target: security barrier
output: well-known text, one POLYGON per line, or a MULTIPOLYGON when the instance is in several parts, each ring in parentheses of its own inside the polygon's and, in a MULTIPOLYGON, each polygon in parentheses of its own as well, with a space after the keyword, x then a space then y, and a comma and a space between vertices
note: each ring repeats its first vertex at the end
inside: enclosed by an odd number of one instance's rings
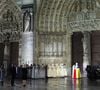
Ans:
POLYGON ((52 65, 48 65, 48 77, 66 77, 67 75, 67 69, 65 64, 50 64, 52 65))
POLYGON ((36 66, 38 65, 34 66, 33 65, 32 72, 32 78, 36 79, 40 78, 53 77, 66 77, 67 75, 67 69, 65 64, 49 64, 48 66, 42 65, 36 66), (46 67, 47 67, 47 68, 46 69, 46 67))

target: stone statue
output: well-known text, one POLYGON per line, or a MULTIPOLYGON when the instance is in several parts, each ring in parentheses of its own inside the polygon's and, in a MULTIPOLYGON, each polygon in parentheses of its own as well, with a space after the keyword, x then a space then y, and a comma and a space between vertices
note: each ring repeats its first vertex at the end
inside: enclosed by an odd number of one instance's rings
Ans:
POLYGON ((31 21, 30 13, 28 12, 25 13, 24 22, 24 31, 30 31, 30 19, 31 21))

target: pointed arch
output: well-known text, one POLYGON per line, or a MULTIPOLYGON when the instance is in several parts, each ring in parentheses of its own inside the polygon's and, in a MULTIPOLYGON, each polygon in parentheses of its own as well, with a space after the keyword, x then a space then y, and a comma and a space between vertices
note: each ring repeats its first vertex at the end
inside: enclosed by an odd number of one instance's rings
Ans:
MULTIPOLYGON (((17 23, 19 27, 21 27, 22 23, 22 15, 21 10, 16 4, 13 0, 2 0, 0 3, 0 9, 1 7, 0 12, 0 23, 1 23, 5 22, 4 17, 4 15, 7 15, 9 16, 10 14, 13 16, 11 17, 15 19, 14 22, 15 23, 17 23), (8 15, 8 14, 9 14, 9 15, 8 15)), ((23 29, 21 28, 19 28, 19 30, 23 29)), ((6 16, 6 18, 7 18, 7 17, 6 16)))
MULTIPOLYGON (((5 33, 9 33, 10 34, 10 38, 8 39, 12 40, 13 40, 13 38, 11 39, 12 35, 13 36, 14 32, 17 32, 20 36, 19 32, 22 32, 22 15, 21 10, 17 5, 14 0, 1 0, 0 5, 0 34, 4 35, 2 37, 2 41, 0 41, 1 42, 2 42, 6 39, 5 34, 5 33)), ((19 39, 16 35, 15 37, 15 41, 17 37, 18 41, 19 39)))

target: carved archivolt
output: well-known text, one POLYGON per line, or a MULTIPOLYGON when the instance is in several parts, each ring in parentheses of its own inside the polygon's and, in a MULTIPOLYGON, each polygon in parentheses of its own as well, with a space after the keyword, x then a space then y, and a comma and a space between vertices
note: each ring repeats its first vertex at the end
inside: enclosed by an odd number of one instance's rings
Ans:
MULTIPOLYGON (((37 13, 37 30, 40 32, 67 32, 65 31, 70 32, 70 31, 73 32, 73 29, 76 29, 74 28, 72 29, 73 26, 72 26, 69 31, 69 21, 70 23, 70 24, 74 24, 73 20, 74 21, 79 21, 85 18, 85 20, 88 20, 89 18, 91 19, 95 19, 93 18, 99 19, 100 17, 100 0, 42 0, 40 6, 40 7, 37 13)), ((94 29, 96 28, 92 28, 89 24, 88 28, 85 27, 84 29, 94 29)), ((90 22, 91 24, 91 22, 92 21, 87 21, 87 23, 90 22)), ((78 28, 82 28, 84 27, 80 27, 78 28)), ((80 30, 82 29, 78 29, 78 31, 80 30)), ((96 23, 92 23, 93 25, 94 24, 96 23)), ((81 24, 84 22, 80 21, 82 22, 81 24)), ((96 21, 98 21, 97 19, 96 21)), ((99 26, 98 28, 100 28, 99 26)), ((76 27, 76 24, 75 25, 76 27)))
POLYGON ((73 32, 80 31, 87 31, 100 30, 100 0, 74 0, 73 4, 68 13, 68 17, 67 22, 68 20, 68 26, 69 26, 71 31, 73 32), (78 6, 77 4, 78 2, 78 6))
POLYGON ((20 33, 22 30, 22 14, 20 9, 13 0, 0 0, 0 36, 2 39, 1 38, 0 42, 7 40, 5 39, 9 39, 10 41, 19 40, 20 34, 20 33), (5 38, 7 37, 4 35, 8 34, 7 35, 9 34, 9 38, 5 38))
POLYGON ((66 15, 67 4, 69 3, 66 3, 70 0, 42 0, 40 5, 41 5, 37 13, 37 26, 38 24, 37 28, 39 32, 65 32, 66 30, 66 20, 67 22, 66 18, 67 20, 66 15))

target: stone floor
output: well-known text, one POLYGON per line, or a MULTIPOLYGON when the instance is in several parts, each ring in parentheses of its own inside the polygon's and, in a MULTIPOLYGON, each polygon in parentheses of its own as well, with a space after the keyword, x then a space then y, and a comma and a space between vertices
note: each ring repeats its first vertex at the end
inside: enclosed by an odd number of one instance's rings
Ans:
POLYGON ((12 88, 10 84, 9 81, 6 81, 4 84, 4 86, 0 86, 0 90, 100 90, 100 80, 93 81, 89 81, 87 78, 77 79, 79 80, 74 80, 68 77, 69 78, 51 78, 47 80, 49 81, 44 80, 40 79, 42 80, 32 80, 27 82, 27 86, 25 87, 22 86, 21 81, 16 81, 14 88, 13 86, 12 88))

